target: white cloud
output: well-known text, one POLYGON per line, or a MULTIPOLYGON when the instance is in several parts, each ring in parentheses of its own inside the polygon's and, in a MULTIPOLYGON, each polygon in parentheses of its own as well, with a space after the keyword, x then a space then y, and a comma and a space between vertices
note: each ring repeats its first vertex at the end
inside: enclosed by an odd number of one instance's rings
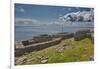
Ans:
POLYGON ((20 12, 25 12, 25 9, 21 8, 17 10, 20 12))
POLYGON ((16 18, 15 20, 15 24, 18 25, 32 25, 37 23, 39 21, 35 19, 22 18, 16 18))
POLYGON ((62 22, 72 21, 81 22, 87 22, 92 21, 92 23, 94 18, 94 14, 93 10, 89 11, 83 11, 79 12, 81 11, 76 12, 68 13, 64 15, 61 17, 59 17, 60 22, 62 19, 62 22))

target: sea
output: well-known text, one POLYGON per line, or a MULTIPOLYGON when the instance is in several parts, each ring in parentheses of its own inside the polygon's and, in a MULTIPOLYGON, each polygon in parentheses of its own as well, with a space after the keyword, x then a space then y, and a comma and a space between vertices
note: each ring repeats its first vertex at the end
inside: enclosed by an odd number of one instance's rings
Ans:
POLYGON ((94 25, 91 21, 91 23, 79 23, 65 24, 45 24, 35 25, 37 24, 33 25, 16 25, 15 23, 14 30, 15 28, 14 35, 15 38, 13 39, 17 42, 24 40, 31 39, 35 36, 37 36, 43 34, 51 34, 55 33, 68 32, 75 32, 79 30, 87 29, 91 29, 89 30, 94 31, 94 25))

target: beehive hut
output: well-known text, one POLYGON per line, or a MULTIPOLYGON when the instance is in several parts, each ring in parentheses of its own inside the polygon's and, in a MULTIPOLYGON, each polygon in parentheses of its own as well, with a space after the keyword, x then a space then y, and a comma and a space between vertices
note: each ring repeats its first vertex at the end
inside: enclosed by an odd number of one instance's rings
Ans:
POLYGON ((91 31, 86 29, 87 30, 81 30, 74 33, 74 40, 78 41, 83 39, 87 37, 91 37, 91 33, 90 35, 91 31))

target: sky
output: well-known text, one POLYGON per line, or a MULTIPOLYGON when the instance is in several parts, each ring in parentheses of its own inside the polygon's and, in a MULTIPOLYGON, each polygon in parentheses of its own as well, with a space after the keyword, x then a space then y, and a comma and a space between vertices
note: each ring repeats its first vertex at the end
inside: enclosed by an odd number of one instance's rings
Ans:
POLYGON ((15 21, 20 23, 23 22, 25 23, 23 24, 27 24, 28 22, 31 23, 51 23, 56 22, 56 23, 60 21, 60 22, 63 21, 61 22, 73 21, 73 22, 75 21, 80 22, 78 21, 85 22, 83 21, 87 22, 91 22, 92 21, 93 23, 94 19, 94 9, 92 8, 76 7, 61 6, 56 6, 42 5, 27 4, 17 4, 16 2, 15 7, 15 21))

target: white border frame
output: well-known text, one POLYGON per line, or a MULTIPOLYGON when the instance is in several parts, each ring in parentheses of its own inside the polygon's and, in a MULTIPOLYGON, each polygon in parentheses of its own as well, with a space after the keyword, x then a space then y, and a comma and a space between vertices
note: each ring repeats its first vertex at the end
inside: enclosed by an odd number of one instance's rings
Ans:
MULTIPOLYGON (((67 68, 71 68, 69 66, 75 65, 79 65, 80 64, 82 66, 84 66, 83 64, 87 64, 92 63, 90 62, 78 62, 64 63, 49 64, 44 64, 30 65, 25 65, 15 66, 14 63, 14 4, 17 3, 26 4, 30 4, 45 5, 49 5, 53 6, 51 5, 58 6, 65 6, 80 7, 84 7, 95 8, 94 1, 88 0, 87 1, 83 0, 76 0, 78 1, 74 0, 58 0, 60 1, 56 0, 50 0, 52 1, 44 0, 12 0, 11 3, 11 28, 10 26, 11 34, 10 33, 11 41, 11 51, 10 49, 11 53, 10 56, 11 54, 11 64, 10 65, 11 69, 23 69, 21 68, 26 69, 30 69, 34 68, 41 69, 39 68, 43 67, 45 68, 43 69, 47 69, 44 67, 51 67, 50 68, 50 69, 54 67, 54 69, 57 68, 58 65, 58 68, 59 69, 60 69, 63 68, 61 66, 63 66, 67 65, 69 67, 67 68), (61 67, 59 68, 59 67, 59 66, 61 67)), ((94 64, 96 62, 92 62, 94 64)), ((85 65, 86 66, 88 65, 85 65)))

